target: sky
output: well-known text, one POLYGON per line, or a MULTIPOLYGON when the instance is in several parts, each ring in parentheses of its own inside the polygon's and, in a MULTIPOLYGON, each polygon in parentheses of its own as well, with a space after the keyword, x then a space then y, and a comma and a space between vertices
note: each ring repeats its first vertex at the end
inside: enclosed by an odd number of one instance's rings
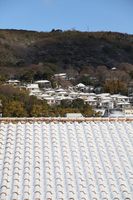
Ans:
POLYGON ((51 31, 53 28, 56 29, 68 30, 73 29, 84 31, 112 31, 133 34, 133 0, 0 0, 0 29, 23 29, 28 30, 47 31, 51 31))

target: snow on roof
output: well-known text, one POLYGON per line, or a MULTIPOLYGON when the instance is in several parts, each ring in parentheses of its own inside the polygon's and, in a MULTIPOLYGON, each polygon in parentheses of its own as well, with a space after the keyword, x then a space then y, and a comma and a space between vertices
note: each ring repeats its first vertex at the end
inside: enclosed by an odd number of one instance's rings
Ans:
POLYGON ((20 83, 20 81, 18 80, 9 80, 6 82, 11 83, 20 83))
POLYGON ((35 83, 49 83, 51 81, 45 80, 37 80, 39 81, 35 81, 35 83))
POLYGON ((121 102, 117 103, 117 105, 130 105, 130 103, 128 102, 121 102))
POLYGON ((117 98, 122 99, 129 99, 129 97, 121 95, 117 98))
POLYGON ((91 200, 95 199, 99 200, 106 199, 110 200, 117 199, 121 200, 128 199, 133 200, 133 121, 111 121, 102 119, 106 121, 98 121, 95 119, 88 121, 83 118, 79 123, 78 120, 70 121, 52 120, 46 121, 34 119, 30 121, 22 120, 20 121, 6 120, 0 123, 0 200, 27 199, 32 200, 36 199, 41 200, 57 200, 61 199, 66 200, 80 200, 78 199, 91 200))
POLYGON ((125 99, 123 98, 127 99, 130 97, 128 97, 123 95, 117 94, 111 95, 112 98, 120 98, 125 99))
POLYGON ((27 84, 27 88, 29 89, 33 89, 31 88, 35 89, 39 89, 38 84, 27 84))
POLYGON ((80 83, 75 86, 77 87, 87 87, 82 83, 80 83))
POLYGON ((96 93, 88 93, 90 97, 91 96, 96 96, 96 93))
POLYGON ((65 96, 67 97, 63 97, 64 99, 69 100, 73 100, 73 98, 69 96, 65 96))
POLYGON ((79 92, 73 92, 73 91, 68 94, 72 95, 79 95, 79 92))
POLYGON ((111 95, 111 97, 119 97, 121 95, 119 94, 115 94, 111 95))
POLYGON ((59 88, 55 90, 57 91, 55 92, 66 92, 63 88, 59 88))
POLYGON ((110 93, 100 93, 102 94, 97 94, 97 97, 106 97, 110 96, 110 93))
POLYGON ((58 94, 67 94, 67 92, 65 91, 59 91, 58 94))
POLYGON ((57 73, 59 74, 54 74, 54 76, 66 76, 66 73, 57 73))
POLYGON ((82 96, 89 96, 89 93, 80 92, 79 95, 82 96))

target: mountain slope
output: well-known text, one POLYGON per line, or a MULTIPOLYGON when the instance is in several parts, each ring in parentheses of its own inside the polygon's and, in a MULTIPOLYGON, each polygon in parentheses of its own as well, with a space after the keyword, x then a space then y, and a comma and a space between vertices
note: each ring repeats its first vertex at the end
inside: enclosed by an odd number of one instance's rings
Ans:
POLYGON ((36 64, 43 63, 41 64, 50 63, 54 64, 62 68, 67 68, 67 66, 71 66, 79 68, 86 66, 93 65, 91 66, 105 65, 109 67, 115 66, 121 63, 128 63, 133 64, 133 35, 129 35, 125 34, 109 32, 87 32, 69 31, 61 32, 63 31, 43 32, 39 32, 19 30, 0 30, 0 67, 6 66, 10 67, 12 66, 17 67, 21 66, 21 67, 30 65, 31 64, 36 64))

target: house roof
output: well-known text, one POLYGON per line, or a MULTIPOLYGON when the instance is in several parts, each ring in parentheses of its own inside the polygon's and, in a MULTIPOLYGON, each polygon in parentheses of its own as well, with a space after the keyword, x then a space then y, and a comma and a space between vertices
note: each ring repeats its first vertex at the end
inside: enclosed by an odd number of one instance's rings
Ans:
POLYGON ((100 93, 102 94, 97 94, 97 97, 104 97, 102 98, 106 97, 109 97, 110 95, 110 93, 100 93))
POLYGON ((117 94, 111 95, 112 99, 113 98, 126 99, 130 98, 128 97, 123 95, 117 94))
POLYGON ((87 200, 98 199, 96 200, 107 199, 113 200, 116 199, 133 199, 133 121, 123 120, 116 120, 112 121, 108 119, 99 120, 95 119, 81 119, 81 122, 76 119, 72 120, 59 118, 61 119, 20 119, 3 119, 0 123, 0 200, 19 199, 27 199, 32 200, 36 199, 43 200, 57 200, 61 199, 66 200, 77 200, 82 199, 87 200))
POLYGON ((38 84, 27 84, 27 89, 39 89, 38 84))
POLYGON ((39 81, 36 81, 34 82, 39 84, 40 83, 50 83, 50 81, 46 80, 37 80, 39 81))
POLYGON ((6 82, 11 83, 20 83, 20 81, 18 80, 9 80, 6 82))
POLYGON ((75 86, 77 87, 87 87, 82 83, 80 83, 75 86))
POLYGON ((66 76, 66 73, 57 73, 59 74, 54 74, 54 76, 66 76))

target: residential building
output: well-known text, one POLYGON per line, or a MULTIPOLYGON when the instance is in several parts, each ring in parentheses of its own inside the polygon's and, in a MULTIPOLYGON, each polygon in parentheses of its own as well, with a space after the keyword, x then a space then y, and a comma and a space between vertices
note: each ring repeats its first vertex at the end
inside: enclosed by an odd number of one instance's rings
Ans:
POLYGON ((39 80, 34 82, 37 84, 38 84, 38 85, 40 89, 51 88, 51 82, 47 80, 39 80))
POLYGON ((15 86, 19 86, 20 85, 20 81, 18 80, 10 80, 6 81, 7 84, 15 86))
POLYGON ((61 79, 67 79, 67 74, 65 73, 57 73, 59 74, 54 74, 54 78, 61 79))

